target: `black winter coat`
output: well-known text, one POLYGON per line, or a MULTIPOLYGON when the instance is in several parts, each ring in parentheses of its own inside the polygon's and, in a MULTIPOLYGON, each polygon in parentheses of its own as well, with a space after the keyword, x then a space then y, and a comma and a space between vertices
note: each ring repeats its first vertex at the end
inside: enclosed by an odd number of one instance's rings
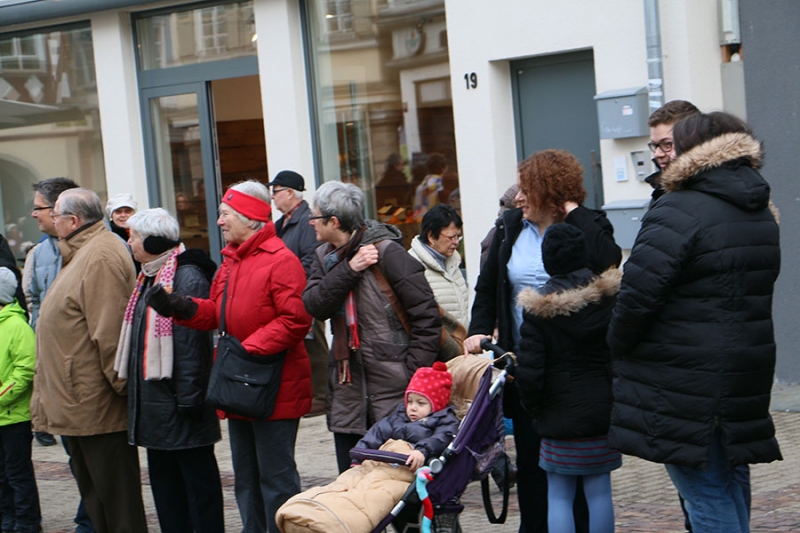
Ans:
POLYGON ((707 466, 713 434, 717 427, 721 433, 725 456, 732 465, 766 462, 781 458, 769 409, 775 362, 775 347, 772 316, 772 295, 780 264, 779 230, 769 205, 770 187, 757 171, 762 155, 760 144, 747 134, 726 134, 695 147, 672 162, 660 179, 667 192, 647 211, 626 267, 607 339, 615 362, 614 401, 609 439, 612 447, 647 460, 702 469, 707 466))
MULTIPOLYGON (((173 378, 155 381, 143 379, 143 360, 144 322, 146 303, 142 296, 137 303, 134 313, 134 333, 132 340, 128 384, 128 444, 161 450, 179 450, 209 445, 221 440, 219 421, 215 409, 204 402, 212 362, 213 346, 210 332, 173 325, 173 378)), ((201 250, 188 250, 178 257, 178 266, 174 281, 174 293, 208 299, 210 285, 216 266, 201 250)), ((150 286, 154 278, 146 278, 146 288, 150 286)))
POLYGON ((599 277, 586 268, 566 275, 553 276, 540 291, 529 288, 519 294, 518 303, 523 306, 524 315, 515 381, 522 405, 537 419, 540 436, 556 439, 571 439, 604 436, 608 432, 612 401, 611 358, 605 339, 621 277, 620 269, 610 269, 599 277))
POLYGON ((412 422, 407 416, 405 406, 402 401, 393 413, 377 422, 358 443, 357 447, 367 448, 377 450, 389 439, 403 440, 411 444, 425 455, 426 460, 432 457, 438 457, 453 440, 457 432, 460 422, 453 408, 449 406, 444 409, 432 413, 426 418, 412 422))
MULTIPOLYGON (((469 331, 470 336, 478 334, 491 335, 496 325, 499 330, 498 345, 506 349, 513 349, 513 337, 512 330, 514 323, 511 311, 512 288, 508 278, 507 264, 511 256, 513 246, 523 227, 522 212, 521 207, 507 211, 496 223, 497 229, 491 244, 488 257, 480 272, 475 288, 476 294, 472 309, 469 331)), ((621 261, 621 251, 614 241, 613 228, 603 212, 580 206, 567 215, 565 222, 579 228, 584 232, 589 256, 589 268, 598 275, 611 267, 618 267, 621 261)))
POLYGON ((284 215, 275 223, 276 233, 282 239, 284 243, 300 260, 308 278, 310 274, 310 268, 314 258, 314 253, 316 249, 320 244, 317 240, 315 230, 309 223, 309 219, 311 212, 307 202, 303 200, 293 213, 287 222, 284 215))

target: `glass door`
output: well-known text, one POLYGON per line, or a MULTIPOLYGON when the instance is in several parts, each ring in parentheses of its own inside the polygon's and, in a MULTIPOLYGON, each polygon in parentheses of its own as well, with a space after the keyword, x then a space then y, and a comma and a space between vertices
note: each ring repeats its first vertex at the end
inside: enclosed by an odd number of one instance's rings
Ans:
POLYGON ((206 82, 188 83, 143 91, 145 105, 143 111, 144 117, 145 141, 152 156, 148 158, 148 174, 155 177, 157 189, 150 188, 150 205, 160 205, 177 216, 181 229, 181 238, 188 248, 197 248, 205 250, 218 262, 221 239, 215 223, 217 205, 206 200, 219 197, 216 163, 217 159, 214 138, 214 123, 206 82))

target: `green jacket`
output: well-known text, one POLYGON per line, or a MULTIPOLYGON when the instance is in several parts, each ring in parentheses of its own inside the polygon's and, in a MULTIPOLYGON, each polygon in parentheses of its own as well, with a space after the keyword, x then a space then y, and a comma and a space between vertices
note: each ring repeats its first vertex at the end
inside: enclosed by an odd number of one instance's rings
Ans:
POLYGON ((0 426, 5 426, 16 423, 28 421, 31 419, 29 406, 32 393, 36 351, 35 344, 35 334, 25 318, 25 313, 16 300, 0 309, 0 426))

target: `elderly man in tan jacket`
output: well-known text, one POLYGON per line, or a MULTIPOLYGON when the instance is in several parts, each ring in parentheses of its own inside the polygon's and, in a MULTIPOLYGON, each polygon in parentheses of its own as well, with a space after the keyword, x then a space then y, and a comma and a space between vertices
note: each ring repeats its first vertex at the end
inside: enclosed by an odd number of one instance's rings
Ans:
POLYGON ((95 192, 79 188, 65 191, 57 199, 52 214, 63 260, 62 269, 48 291, 48 296, 41 305, 37 333, 37 371, 34 384, 36 398, 32 402, 32 415, 35 429, 65 436, 72 457, 74 472, 84 503, 93 525, 98 532, 147 532, 141 492, 139 462, 136 448, 127 444, 127 411, 126 382, 117 379, 113 366, 126 305, 135 284, 135 273, 130 254, 124 242, 108 230, 103 221, 103 209, 95 192))

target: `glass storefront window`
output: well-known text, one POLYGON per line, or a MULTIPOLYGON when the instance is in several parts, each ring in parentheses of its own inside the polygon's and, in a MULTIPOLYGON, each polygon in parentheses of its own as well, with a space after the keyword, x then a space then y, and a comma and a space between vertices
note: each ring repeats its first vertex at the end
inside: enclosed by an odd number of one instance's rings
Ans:
POLYGON ((146 70, 173 67, 251 55, 256 55, 256 35, 252 1, 245 1, 185 10, 146 17, 137 20, 136 28, 138 39, 140 69, 146 70))
POLYGON ((0 228, 8 239, 15 255, 22 262, 28 243, 37 243, 41 236, 36 222, 31 215, 34 193, 31 184, 47 178, 62 176, 72 179, 82 186, 97 192, 103 199, 106 195, 106 189, 91 30, 88 23, 64 27, 43 29, 22 33, 0 34, 0 214, 3 224, 0 228))
POLYGON ((318 120, 319 159, 323 181, 338 180, 358 184, 367 195, 367 216, 395 224, 403 231, 407 245, 419 231, 421 218, 431 205, 442 202, 452 203, 460 212, 458 172, 455 147, 444 1, 414 0, 307 0, 307 7, 314 86, 314 103, 318 120))

